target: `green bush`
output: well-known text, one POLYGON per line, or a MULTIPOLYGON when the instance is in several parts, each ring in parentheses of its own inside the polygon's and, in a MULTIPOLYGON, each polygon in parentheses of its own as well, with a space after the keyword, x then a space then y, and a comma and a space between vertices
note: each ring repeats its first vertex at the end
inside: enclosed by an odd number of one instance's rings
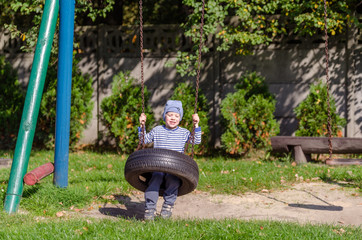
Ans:
MULTIPOLYGON (((296 116, 299 121, 298 129, 295 134, 297 136, 313 136, 317 137, 322 136, 328 136, 328 127, 327 129, 328 115, 327 89, 325 84, 320 81, 316 85, 312 84, 310 87, 310 92, 306 99, 301 102, 294 110, 296 116)), ((331 94, 330 96, 330 104, 332 124, 332 135, 342 137, 342 129, 346 124, 346 120, 340 117, 336 112, 335 100, 331 94)))
MULTIPOLYGON (((192 115, 194 114, 195 98, 195 88, 191 85, 185 83, 181 83, 177 85, 171 98, 172 99, 182 101, 183 105, 184 114, 183 119, 180 124, 180 126, 192 131, 193 126, 192 115)), ((198 145, 195 145, 194 149, 194 153, 199 155, 203 154, 207 154, 211 150, 209 141, 210 139, 210 131, 208 123, 209 119, 208 117, 209 107, 207 103, 207 100, 205 96, 202 92, 202 90, 199 90, 198 99, 197 109, 197 113, 200 117, 200 121, 199 125, 202 131, 202 143, 198 145)), ((192 146, 190 145, 187 149, 191 150, 192 146)))
POLYGON ((249 73, 241 79, 241 83, 236 85, 236 89, 239 89, 234 93, 229 93, 221 104, 221 112, 223 119, 222 123, 225 130, 221 137, 222 147, 230 154, 241 155, 248 152, 252 149, 258 149, 263 148, 270 149, 271 145, 270 141, 270 137, 279 134, 279 125, 274 118, 275 104, 276 102, 271 94, 269 93, 263 78, 254 73, 249 73))
POLYGON ((11 64, 7 62, 3 56, 0 56, 0 122, 0 148, 14 148, 16 141, 22 114, 23 107, 25 98, 25 91, 21 89, 20 85, 18 81, 17 72, 12 68, 11 64))
POLYGON ((246 99, 248 99, 255 95, 260 95, 264 97, 262 98, 273 100, 274 98, 272 94, 269 91, 267 84, 265 83, 265 79, 260 76, 255 72, 251 72, 246 74, 241 81, 241 82, 236 84, 235 87, 238 90, 245 90, 245 95, 246 99))
MULTIPOLYGON (((101 119, 108 131, 108 135, 113 139, 114 139, 120 151, 124 153, 131 153, 136 149, 139 142, 138 139, 138 135, 139 117, 142 112, 142 99, 141 86, 134 86, 134 78, 130 77, 130 72, 120 72, 113 77, 112 90, 112 94, 108 97, 104 98, 101 104, 101 119)), ((151 109, 148 105, 149 93, 146 87, 144 88, 145 106, 145 114, 147 115, 146 128, 149 131, 154 122, 154 118, 151 109)))
MULTIPOLYGON (((73 148, 79 141, 81 139, 83 130, 87 127, 92 116, 93 103, 91 100, 93 92, 92 79, 88 74, 83 75, 77 65, 79 60, 73 59, 72 78, 71 108, 70 125, 70 147, 73 148)), ((49 149, 55 147, 55 131, 56 109, 57 70, 57 66, 50 66, 48 69, 40 109, 34 140, 34 147, 44 147, 49 149)))

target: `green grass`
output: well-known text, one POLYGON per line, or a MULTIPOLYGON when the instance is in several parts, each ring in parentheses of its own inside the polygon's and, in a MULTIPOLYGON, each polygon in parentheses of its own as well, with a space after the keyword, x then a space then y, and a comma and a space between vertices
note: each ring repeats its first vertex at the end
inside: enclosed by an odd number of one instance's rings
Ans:
MULTIPOLYGON (((91 204, 101 204, 107 202, 119 203, 109 197, 115 195, 129 195, 133 188, 124 180, 124 167, 127 157, 111 153, 103 154, 91 152, 76 152, 69 155, 69 186, 65 189, 59 189, 52 184, 52 176, 45 177, 40 183, 33 186, 25 186, 23 196, 20 205, 20 213, 8 216, 3 210, 4 200, 9 176, 10 168, 0 169, 0 222, 4 227, 0 228, 0 239, 150 239, 278 239, 357 239, 362 235, 361 228, 321 225, 303 225, 274 221, 214 220, 181 220, 146 222, 130 219, 116 218, 112 220, 77 217, 77 213, 73 209, 87 208, 91 204), (56 212, 64 211, 68 213, 63 217, 56 217, 56 212)), ((361 193, 362 185, 362 170, 360 166, 335 167, 318 164, 308 164, 300 166, 293 166, 290 162, 280 161, 251 161, 228 159, 219 157, 208 159, 201 158, 197 159, 200 170, 198 190, 218 194, 241 194, 248 191, 259 191, 263 189, 282 189, 291 188, 293 184, 300 182, 324 181, 342 184, 347 188, 356 189, 361 193)), ((53 151, 33 151, 29 163, 29 170, 33 169, 42 164, 53 161, 54 155, 53 151)), ((0 157, 12 158, 12 152, 0 152, 0 157)))
POLYGON ((153 222, 145 222, 133 220, 118 219, 114 220, 89 219, 83 218, 61 219, 33 217, 28 215, 17 215, 9 217, 2 213, 0 216, 0 220, 5 227, 0 228, 0 239, 172 239, 176 240, 193 239, 299 239, 358 239, 362 233, 361 228, 346 227, 322 225, 302 225, 291 223, 283 223, 274 221, 253 221, 231 220, 174 220, 172 221, 160 220, 153 222))

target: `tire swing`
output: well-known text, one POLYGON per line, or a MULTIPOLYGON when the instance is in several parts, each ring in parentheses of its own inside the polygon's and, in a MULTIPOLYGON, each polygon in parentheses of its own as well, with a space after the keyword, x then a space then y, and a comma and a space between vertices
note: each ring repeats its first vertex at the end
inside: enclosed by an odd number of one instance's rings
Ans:
MULTIPOLYGON (((199 176, 199 169, 197 164, 193 158, 194 153, 195 131, 195 125, 194 125, 187 143, 186 144, 184 154, 176 151, 158 148, 145 148, 144 139, 144 133, 145 125, 141 124, 142 132, 137 150, 130 155, 126 161, 124 173, 126 181, 135 188, 143 192, 147 189, 150 180, 152 176, 152 172, 162 172, 171 174, 178 177, 181 181, 181 184, 178 191, 178 196, 184 195, 193 191, 197 187, 199 176), (191 157, 186 154, 189 144, 192 144, 192 150, 191 157)), ((194 113, 197 114, 197 104, 199 84, 200 74, 202 41, 204 18, 205 0, 202 0, 202 10, 200 30, 200 40, 198 52, 198 65, 196 83, 196 87, 194 113)), ((144 114, 144 87, 143 64, 143 28, 142 5, 142 0, 139 1, 140 17, 140 46, 141 68, 142 101, 142 111, 144 114)), ((159 195, 162 196, 166 186, 161 185, 159 195)))

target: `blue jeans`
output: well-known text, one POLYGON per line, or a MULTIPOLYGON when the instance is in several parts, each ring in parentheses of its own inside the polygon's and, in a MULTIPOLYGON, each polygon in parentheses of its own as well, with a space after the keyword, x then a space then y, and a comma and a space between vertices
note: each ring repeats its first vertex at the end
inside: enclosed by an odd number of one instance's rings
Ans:
POLYGON ((157 202, 158 200, 160 187, 163 182, 165 183, 165 190, 163 196, 164 200, 164 204, 168 205, 173 206, 176 200, 178 192, 178 188, 179 188, 181 184, 181 180, 177 177, 173 175, 167 173, 159 172, 153 172, 148 187, 145 192, 145 209, 147 210, 152 209, 156 209, 157 202))

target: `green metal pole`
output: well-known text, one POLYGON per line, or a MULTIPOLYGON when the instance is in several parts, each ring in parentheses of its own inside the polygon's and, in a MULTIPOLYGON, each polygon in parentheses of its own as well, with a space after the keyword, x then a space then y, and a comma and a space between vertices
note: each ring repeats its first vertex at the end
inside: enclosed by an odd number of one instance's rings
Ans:
POLYGON ((42 17, 38 39, 34 56, 30 78, 21 121, 10 175, 4 206, 5 211, 10 214, 17 212, 23 190, 23 178, 27 170, 31 150, 42 96, 43 89, 51 51, 59 9, 59 0, 46 0, 42 17))

